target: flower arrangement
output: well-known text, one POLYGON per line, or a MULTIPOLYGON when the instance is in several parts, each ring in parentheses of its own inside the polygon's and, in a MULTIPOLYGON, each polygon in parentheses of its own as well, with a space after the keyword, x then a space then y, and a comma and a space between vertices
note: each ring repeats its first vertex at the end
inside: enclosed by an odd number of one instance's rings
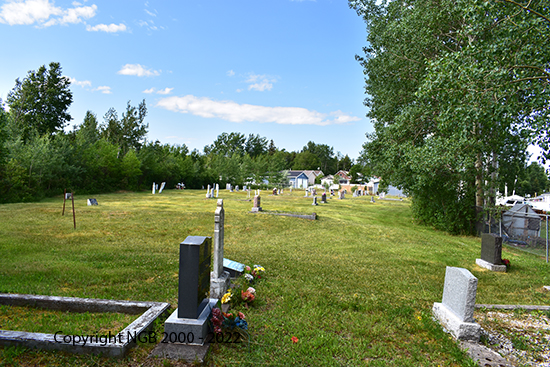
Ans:
POLYGON ((239 331, 243 331, 248 329, 248 324, 245 320, 245 316, 242 312, 238 312, 235 316, 233 313, 227 313, 223 312, 217 307, 212 310, 211 324, 212 323, 214 334, 221 334, 224 329, 234 330, 239 331))
POLYGON ((232 294, 230 289, 222 296, 221 303, 224 304, 229 303, 230 299, 231 301, 232 294))
POLYGON ((260 265, 253 265, 253 267, 247 266, 245 268, 244 278, 250 283, 253 283, 263 277, 265 272, 265 268, 260 265))
POLYGON ((506 259, 501 259, 501 261, 505 266, 506 264, 506 268, 509 269, 511 267, 510 260, 506 259))
POLYGON ((242 299, 245 303, 245 307, 249 308, 248 307, 248 304, 254 301, 255 299, 255 294, 256 292, 254 288, 250 287, 245 291, 241 291, 241 297, 242 299))

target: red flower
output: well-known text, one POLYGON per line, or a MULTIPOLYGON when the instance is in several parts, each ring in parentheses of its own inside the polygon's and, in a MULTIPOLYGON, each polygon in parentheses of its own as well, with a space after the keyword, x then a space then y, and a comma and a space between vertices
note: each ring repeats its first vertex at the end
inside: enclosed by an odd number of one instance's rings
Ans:
POLYGON ((297 343, 298 342, 298 338, 294 336, 293 335, 291 339, 293 343, 297 343))

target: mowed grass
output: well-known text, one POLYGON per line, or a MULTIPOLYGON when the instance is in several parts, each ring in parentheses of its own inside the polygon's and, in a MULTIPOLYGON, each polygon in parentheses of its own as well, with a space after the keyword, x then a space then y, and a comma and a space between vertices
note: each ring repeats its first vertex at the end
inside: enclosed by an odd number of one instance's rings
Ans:
MULTIPOLYGON (((257 300, 246 312, 251 342, 213 344, 207 364, 218 366, 232 365, 389 366, 472 366, 472 362, 430 317, 432 304, 441 300, 446 265, 468 268, 479 280, 477 302, 487 304, 549 304, 550 297, 541 286, 550 285, 550 268, 541 257, 505 248, 503 257, 510 259, 513 268, 507 273, 491 273, 474 264, 480 253, 480 238, 453 236, 413 223, 407 201, 370 201, 370 197, 330 199, 328 204, 313 207, 311 198, 304 198, 301 190, 274 197, 263 191, 261 206, 268 210, 319 215, 316 221, 264 214, 249 214, 253 202, 246 200, 246 193, 229 193, 224 190, 219 192, 225 207, 225 257, 248 265, 261 264, 266 270, 266 277, 257 286, 257 300)), ((0 292, 143 301, 162 301, 177 306, 177 294, 179 245, 188 235, 213 236, 216 199, 205 199, 205 191, 168 190, 159 195, 148 193, 122 193, 96 196, 100 206, 88 208, 85 197, 75 196, 77 229, 73 229, 72 214, 69 201, 65 216, 61 216, 63 198, 53 198, 37 203, 0 205, 0 292)), ((0 364, 85 365, 163 365, 163 361, 147 361, 146 356, 154 344, 141 344, 122 361, 54 352, 40 352, 9 348, 0 349, 0 364)))

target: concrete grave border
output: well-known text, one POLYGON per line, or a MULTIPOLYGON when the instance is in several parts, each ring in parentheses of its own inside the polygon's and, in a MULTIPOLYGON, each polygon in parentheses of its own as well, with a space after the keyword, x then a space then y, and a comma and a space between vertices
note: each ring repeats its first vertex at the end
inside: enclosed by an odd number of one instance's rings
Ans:
POLYGON ((97 340, 93 342, 90 340, 85 343, 80 341, 76 342, 70 334, 71 340, 68 344, 63 342, 64 334, 51 334, 16 331, 0 330, 0 345, 7 346, 16 346, 20 345, 29 348, 35 348, 51 350, 60 350, 80 354, 100 354, 111 357, 122 358, 135 343, 135 339, 128 338, 129 335, 134 336, 148 330, 154 321, 168 310, 171 304, 162 302, 147 302, 66 297, 0 293, 0 304, 16 306, 27 306, 45 309, 75 312, 115 312, 129 314, 142 314, 122 331, 117 334, 113 335, 114 342, 110 341, 105 343, 97 340))
POLYGON ((310 214, 312 215, 302 214, 289 213, 279 212, 275 212, 265 211, 257 212, 249 211, 249 213, 258 214, 275 215, 282 216, 286 216, 304 219, 315 220, 317 219, 317 214, 315 213, 310 214))

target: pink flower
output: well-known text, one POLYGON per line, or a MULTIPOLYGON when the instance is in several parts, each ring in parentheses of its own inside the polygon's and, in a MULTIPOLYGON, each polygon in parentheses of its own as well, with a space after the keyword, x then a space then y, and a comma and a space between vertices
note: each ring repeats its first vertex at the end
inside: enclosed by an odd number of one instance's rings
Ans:
POLYGON ((254 288, 253 287, 249 287, 247 290, 247 292, 251 292, 250 293, 255 295, 255 291, 256 292, 254 288))
POLYGON ((244 320, 245 319, 245 315, 241 312, 240 313, 239 311, 238 316, 241 320, 244 320))
POLYGON ((291 339, 293 343, 297 343, 298 342, 298 338, 294 336, 291 338, 291 339))
POLYGON ((251 270, 250 266, 246 266, 245 269, 246 271, 250 271, 251 270))

